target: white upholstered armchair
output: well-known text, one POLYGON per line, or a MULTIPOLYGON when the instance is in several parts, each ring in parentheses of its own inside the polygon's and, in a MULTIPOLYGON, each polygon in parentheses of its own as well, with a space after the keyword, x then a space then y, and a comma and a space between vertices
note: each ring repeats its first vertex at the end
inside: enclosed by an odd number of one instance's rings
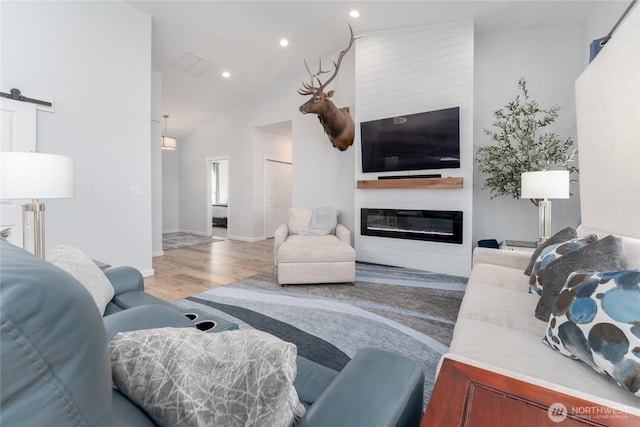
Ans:
POLYGON ((351 244, 351 232, 341 224, 337 224, 337 211, 333 210, 336 216, 332 227, 323 231, 317 228, 317 218, 330 216, 331 209, 325 208, 317 209, 297 208, 289 208, 287 224, 280 225, 275 232, 274 239, 274 261, 278 271, 278 282, 283 286, 287 284, 336 283, 355 283, 355 251, 351 244))

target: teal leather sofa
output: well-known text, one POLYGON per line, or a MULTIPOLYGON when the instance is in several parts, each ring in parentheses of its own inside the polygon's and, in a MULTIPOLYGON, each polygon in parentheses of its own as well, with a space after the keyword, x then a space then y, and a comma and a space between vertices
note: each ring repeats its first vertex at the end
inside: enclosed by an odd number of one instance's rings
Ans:
MULTIPOLYGON (((176 307, 145 293, 141 274, 133 268, 121 267, 105 271, 115 290, 115 295, 102 318, 87 290, 69 274, 0 238, 0 369, 0 426, 154 426, 145 412, 112 387, 108 342, 119 331, 161 327, 179 327, 192 328, 196 325, 176 307)), ((298 357, 298 373, 294 384, 301 400, 307 408, 306 416, 296 425, 333 427, 342 426, 418 426, 423 408, 423 372, 415 363, 399 355, 375 349, 367 349, 359 352, 345 368, 339 373, 302 358, 298 357)), ((223 328, 232 328, 236 325, 223 323, 223 328)))

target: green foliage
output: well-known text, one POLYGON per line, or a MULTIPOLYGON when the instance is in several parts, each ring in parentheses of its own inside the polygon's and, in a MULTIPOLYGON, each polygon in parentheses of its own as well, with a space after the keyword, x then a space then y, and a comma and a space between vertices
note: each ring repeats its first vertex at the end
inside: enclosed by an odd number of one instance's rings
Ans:
POLYGON ((553 123, 558 116, 559 107, 556 105, 549 109, 541 109, 537 102, 530 99, 525 79, 521 78, 518 83, 521 92, 515 99, 493 114, 494 119, 493 124, 498 130, 484 130, 494 144, 478 148, 476 152, 476 160, 480 171, 487 175, 483 188, 489 189, 491 198, 510 194, 514 198, 520 198, 521 172, 547 170, 552 168, 568 170, 572 173, 577 173, 579 169, 573 164, 577 151, 571 138, 562 139, 556 134, 543 129, 553 123))

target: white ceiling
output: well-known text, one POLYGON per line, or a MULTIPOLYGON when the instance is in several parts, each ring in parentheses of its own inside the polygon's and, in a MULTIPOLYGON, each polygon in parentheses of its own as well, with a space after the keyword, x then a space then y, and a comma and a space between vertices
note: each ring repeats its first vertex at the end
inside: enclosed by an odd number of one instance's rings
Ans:
POLYGON ((169 133, 178 137, 186 136, 194 127, 214 121, 216 115, 230 104, 243 102, 260 93, 260 89, 284 75, 299 76, 300 80, 308 78, 302 61, 305 56, 314 65, 318 58, 334 56, 345 46, 349 36, 347 22, 351 23, 356 34, 375 30, 467 19, 473 19, 477 33, 483 32, 582 23, 593 5, 593 1, 455 1, 168 1, 127 1, 130 5, 152 16, 153 34, 152 68, 163 75, 163 114, 169 114, 169 133), (173 64, 188 51, 214 64, 198 77, 176 69, 173 64), (282 48, 278 42, 284 36, 291 42, 288 47, 282 48), (360 18, 350 18, 349 13, 354 8, 360 12, 360 18), (228 80, 221 77, 222 70, 228 70, 232 76, 228 80))

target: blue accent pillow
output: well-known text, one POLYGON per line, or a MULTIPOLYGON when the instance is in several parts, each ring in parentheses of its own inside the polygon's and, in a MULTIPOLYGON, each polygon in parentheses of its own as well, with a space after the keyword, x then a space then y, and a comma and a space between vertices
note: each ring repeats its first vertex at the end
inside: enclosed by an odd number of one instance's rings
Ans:
POLYGON ((568 241, 568 240, 578 238, 577 233, 575 229, 571 227, 566 227, 555 234, 543 243, 539 244, 533 253, 530 259, 529 263, 525 269, 524 274, 530 276, 533 267, 536 261, 542 250, 547 247, 551 245, 568 241))
POLYGON ((542 296, 544 272, 545 268, 554 261, 567 254, 583 247, 598 240, 598 234, 590 234, 580 238, 576 238, 563 242, 547 246, 540 253, 533 266, 529 280, 529 293, 535 293, 542 296))
POLYGON ((569 276, 560 294, 553 305, 546 334, 543 341, 553 349, 571 358, 580 360, 613 380, 620 386, 640 398, 640 270, 597 272, 578 270, 569 276))

